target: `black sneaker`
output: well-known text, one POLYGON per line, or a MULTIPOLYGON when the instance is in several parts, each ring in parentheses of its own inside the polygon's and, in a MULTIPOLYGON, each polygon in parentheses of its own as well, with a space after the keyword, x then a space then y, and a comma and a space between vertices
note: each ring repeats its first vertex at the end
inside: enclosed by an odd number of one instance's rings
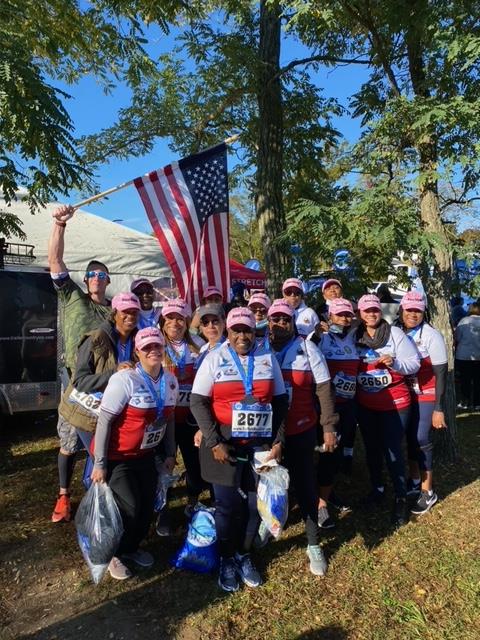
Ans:
POLYGON ((237 567, 234 557, 229 558, 220 558, 220 565, 218 581, 218 585, 225 591, 230 592, 236 592, 239 588, 239 582, 237 576, 237 567))
POLYGON ((333 506, 339 513, 340 516, 345 515, 353 510, 350 506, 346 504, 332 491, 328 501, 329 506, 333 506))
POLYGON ((393 510, 391 519, 392 523, 395 527, 399 527, 407 523, 408 517, 407 501, 406 498, 396 498, 394 502, 393 510))
POLYGON ((428 512, 438 500, 437 494, 433 492, 430 496, 427 491, 422 491, 416 503, 412 509, 411 508, 411 513, 415 515, 421 515, 428 512))
POLYGON ((335 528, 335 523, 330 516, 326 507, 318 507, 318 526, 322 529, 331 529, 335 528))
POLYGON ((415 497, 419 496, 421 489, 421 484, 420 482, 416 483, 410 478, 408 478, 407 483, 407 496, 415 497))
POLYGON ((369 508, 377 506, 381 506, 384 502, 385 498, 385 493, 374 488, 369 494, 360 500, 360 504, 365 507, 369 508))

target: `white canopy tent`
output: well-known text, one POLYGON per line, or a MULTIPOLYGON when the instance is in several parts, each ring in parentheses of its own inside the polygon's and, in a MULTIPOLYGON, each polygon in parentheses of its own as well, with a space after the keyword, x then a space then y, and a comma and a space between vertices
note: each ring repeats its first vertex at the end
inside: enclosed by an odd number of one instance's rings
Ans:
MULTIPOLYGON (((157 284, 164 288, 173 277, 157 240, 153 237, 78 209, 67 225, 65 236, 65 246, 64 259, 73 279, 82 286, 86 264, 95 258, 106 264, 110 270, 111 282, 107 292, 110 297, 120 291, 128 291, 132 280, 143 276, 153 281, 161 281, 157 284)), ((16 215, 21 219, 26 240, 16 237, 9 238, 6 242, 33 244, 36 258, 32 265, 48 268, 47 252, 49 236, 53 222, 51 215, 59 203, 51 203, 35 215, 31 215, 28 206, 20 201, 12 203, 10 207, 2 206, 4 202, 0 198, 0 208, 16 215)))

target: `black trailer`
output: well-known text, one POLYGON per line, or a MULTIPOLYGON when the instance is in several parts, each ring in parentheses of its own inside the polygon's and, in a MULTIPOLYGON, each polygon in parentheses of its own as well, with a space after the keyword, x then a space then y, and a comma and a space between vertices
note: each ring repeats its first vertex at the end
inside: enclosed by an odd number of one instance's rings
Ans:
POLYGON ((60 394, 61 342, 59 334, 58 309, 57 295, 51 281, 49 269, 32 265, 35 259, 33 246, 6 242, 0 238, 0 413, 11 414, 28 411, 51 410, 57 407, 60 394))

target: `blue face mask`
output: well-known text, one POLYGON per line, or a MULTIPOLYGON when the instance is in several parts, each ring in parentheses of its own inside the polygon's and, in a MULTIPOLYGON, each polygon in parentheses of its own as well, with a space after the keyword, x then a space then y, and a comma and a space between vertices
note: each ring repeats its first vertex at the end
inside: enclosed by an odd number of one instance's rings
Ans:
POLYGON ((344 330, 345 327, 335 324, 331 324, 329 327, 328 331, 331 333, 336 334, 341 334, 345 331, 344 330))

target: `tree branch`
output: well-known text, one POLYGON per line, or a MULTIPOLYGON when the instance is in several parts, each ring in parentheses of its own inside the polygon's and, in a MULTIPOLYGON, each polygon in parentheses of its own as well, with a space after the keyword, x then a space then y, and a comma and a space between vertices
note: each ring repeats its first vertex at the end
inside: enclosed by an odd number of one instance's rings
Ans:
POLYGON ((271 78, 270 82, 274 80, 288 72, 295 67, 309 64, 313 62, 325 62, 335 64, 360 64, 367 65, 371 64, 371 60, 358 57, 350 59, 340 58, 320 54, 306 58, 294 60, 280 69, 276 75, 271 78))

